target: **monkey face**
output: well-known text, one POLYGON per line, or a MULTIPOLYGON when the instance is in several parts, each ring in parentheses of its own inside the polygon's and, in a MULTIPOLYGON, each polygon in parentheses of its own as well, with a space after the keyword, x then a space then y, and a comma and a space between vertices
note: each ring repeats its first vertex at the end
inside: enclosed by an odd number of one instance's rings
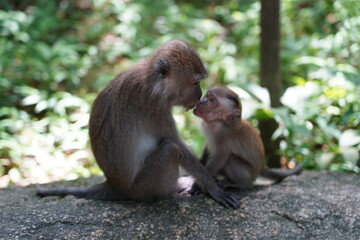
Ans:
POLYGON ((181 92, 185 95, 183 97, 184 101, 182 105, 188 110, 194 108, 200 99, 201 99, 202 93, 199 82, 201 81, 197 80, 194 80, 194 81, 189 83, 187 88, 186 92, 181 92))
POLYGON ((194 74, 186 72, 181 73, 177 71, 173 71, 175 72, 170 72, 169 76, 165 80, 165 86, 167 93, 169 96, 169 101, 172 106, 176 105, 185 107, 188 110, 195 107, 202 95, 202 93, 200 85, 200 81, 204 78, 205 74, 199 75, 201 74, 194 74))
POLYGON ((228 89, 223 87, 216 87, 209 90, 203 98, 199 102, 194 110, 194 114, 202 119, 206 122, 217 121, 221 121, 226 122, 233 119, 235 120, 240 118, 241 114, 241 106, 240 101, 238 97, 235 93, 228 89))
POLYGON ((178 40, 173 40, 163 45, 152 55, 152 60, 154 63, 155 76, 159 76, 162 82, 163 89, 162 91, 165 95, 166 99, 171 106, 177 105, 179 106, 183 106, 187 109, 193 108, 200 99, 202 94, 199 82, 203 79, 207 77, 207 71, 197 51, 189 44, 178 40))
POLYGON ((218 112, 219 108, 219 102, 217 97, 210 89, 206 94, 200 101, 197 105, 193 112, 197 116, 201 118, 206 122, 214 120, 219 118, 220 117, 218 116, 222 114, 218 112))
POLYGON ((188 110, 194 108, 199 101, 202 95, 202 92, 198 80, 188 83, 186 83, 185 82, 183 86, 178 86, 176 91, 178 91, 173 95, 176 95, 177 101, 173 103, 175 104, 173 105, 179 105, 184 107, 188 110))

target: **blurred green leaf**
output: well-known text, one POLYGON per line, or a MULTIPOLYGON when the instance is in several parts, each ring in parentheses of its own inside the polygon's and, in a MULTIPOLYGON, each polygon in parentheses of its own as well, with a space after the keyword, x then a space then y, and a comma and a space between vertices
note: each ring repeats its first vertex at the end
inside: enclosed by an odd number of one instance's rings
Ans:
POLYGON ((340 135, 339 142, 340 147, 351 147, 360 144, 360 133, 359 129, 358 131, 351 129, 347 129, 349 130, 346 130, 340 135))

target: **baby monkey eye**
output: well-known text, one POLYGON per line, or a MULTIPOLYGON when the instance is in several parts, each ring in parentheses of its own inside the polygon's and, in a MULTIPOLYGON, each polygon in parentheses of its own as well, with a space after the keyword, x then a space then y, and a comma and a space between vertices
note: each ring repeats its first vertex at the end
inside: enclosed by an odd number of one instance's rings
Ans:
POLYGON ((210 103, 211 102, 214 102, 216 100, 213 98, 209 98, 210 103))

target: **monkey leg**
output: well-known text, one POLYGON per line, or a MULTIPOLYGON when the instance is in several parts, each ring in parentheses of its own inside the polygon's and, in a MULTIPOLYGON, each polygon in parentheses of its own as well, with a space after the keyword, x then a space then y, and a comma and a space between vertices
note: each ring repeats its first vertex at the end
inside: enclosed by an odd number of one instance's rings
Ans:
POLYGON ((220 187, 225 190, 232 188, 238 188, 236 184, 234 183, 233 183, 226 178, 219 180, 216 181, 219 187, 220 187))
POLYGON ((178 180, 178 166, 180 158, 180 151, 176 145, 168 141, 164 140, 159 145, 157 149, 146 158, 143 165, 141 169, 136 176, 133 184, 134 196, 136 198, 156 199, 161 198, 168 197, 178 191, 177 178, 178 180))
POLYGON ((255 172, 246 162, 242 161, 236 157, 232 156, 222 171, 225 177, 224 179, 218 181, 218 185, 222 187, 223 189, 232 188, 237 188, 242 190, 250 188, 255 180, 256 177, 254 173, 255 172))

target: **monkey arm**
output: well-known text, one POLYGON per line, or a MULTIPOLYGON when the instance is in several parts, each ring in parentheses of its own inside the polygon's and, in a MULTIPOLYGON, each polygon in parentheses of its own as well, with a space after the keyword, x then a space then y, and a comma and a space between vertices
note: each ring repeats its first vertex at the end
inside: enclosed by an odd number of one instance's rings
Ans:
POLYGON ((191 174, 195 176, 198 181, 203 184, 210 188, 213 188, 217 186, 213 178, 212 177, 201 163, 197 158, 193 152, 187 147, 187 146, 183 145, 180 147, 181 149, 182 156, 180 160, 180 164, 191 174))
MULTIPOLYGON (((195 181, 192 187, 187 193, 191 195, 197 195, 201 193, 202 191, 200 186, 199 185, 198 181, 195 181)), ((209 154, 209 152, 207 148, 205 147, 203 151, 202 155, 200 159, 200 163, 205 166, 208 160, 209 154)))
POLYGON ((205 166, 208 161, 209 156, 209 152, 207 148, 205 148, 200 159, 200 162, 205 166))
POLYGON ((211 156, 207 162, 206 167, 206 168, 211 175, 215 177, 220 171, 220 170, 224 168, 229 158, 227 154, 218 154, 218 152, 215 156, 211 156))
POLYGON ((182 155, 180 163, 183 167, 193 175, 194 175, 202 189, 210 195, 210 197, 225 207, 230 207, 236 210, 240 205, 240 203, 237 196, 229 192, 226 192, 218 186, 214 179, 200 162, 197 158, 183 143, 180 147, 182 155))

